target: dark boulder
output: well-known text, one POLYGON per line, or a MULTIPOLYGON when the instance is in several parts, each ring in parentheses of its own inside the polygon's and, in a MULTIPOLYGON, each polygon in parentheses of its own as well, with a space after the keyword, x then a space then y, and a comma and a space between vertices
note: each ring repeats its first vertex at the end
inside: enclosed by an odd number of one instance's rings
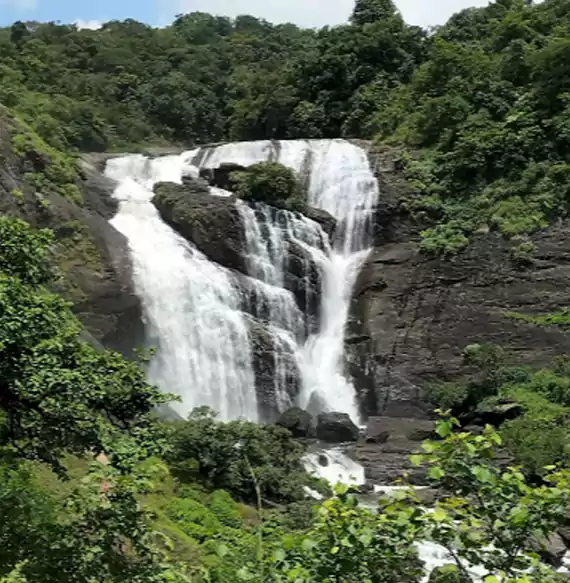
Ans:
POLYGON ((321 467, 327 467, 330 465, 330 461, 328 457, 326 455, 322 454, 320 454, 318 458, 318 461, 321 467))
POLYGON ((420 427, 414 428, 409 432, 407 436, 410 441, 415 442, 421 442, 429 440, 437 439, 438 436, 435 430, 435 423, 433 423, 433 427, 420 427))
POLYGON ((485 425, 489 424, 498 427, 507 421, 512 420, 520 416, 524 413, 524 408, 519 403, 511 401, 498 401, 500 402, 481 403, 476 410, 476 419, 479 425, 485 425))
MULTIPOLYGON (((302 409, 297 407, 293 407, 280 415, 276 423, 276 424, 289 430, 295 438, 305 438, 312 437, 313 431, 313 420, 310 414, 302 409)), ((328 458, 325 456, 319 456, 319 463, 324 466, 328 465, 328 458), (322 464, 321 457, 325 459, 326 463, 322 464)))
POLYGON ((335 412, 331 413, 322 413, 317 416, 317 438, 322 441, 328 443, 341 443, 358 441, 359 437, 359 429, 353 422, 348 414, 335 412))
POLYGON ((243 224, 238 210, 232 197, 222 197, 211 195, 207 184, 200 180, 188 179, 184 184, 160 183, 155 186, 153 203, 159 211, 164 221, 194 245, 211 260, 225 267, 247 273, 244 249, 245 249, 245 237, 243 224))
POLYGON ((556 568, 562 567, 562 560, 568 550, 564 541, 560 535, 554 532, 548 539, 533 539, 531 542, 532 549, 539 554, 542 560, 556 568))
POLYGON ((371 433, 367 432, 365 439, 366 443, 373 444, 383 444, 387 442, 390 437, 390 433, 387 431, 376 431, 378 432, 371 433))
POLYGON ((200 177, 204 179, 212 186, 226 190, 231 191, 233 187, 233 182, 231 176, 233 172, 246 170, 246 167, 233 163, 224 163, 216 168, 202 168, 200 171, 200 177))

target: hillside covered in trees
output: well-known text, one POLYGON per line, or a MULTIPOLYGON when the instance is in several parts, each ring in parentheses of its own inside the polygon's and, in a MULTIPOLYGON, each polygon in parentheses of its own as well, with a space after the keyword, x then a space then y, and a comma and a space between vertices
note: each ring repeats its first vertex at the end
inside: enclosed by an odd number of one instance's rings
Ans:
POLYGON ((137 149, 153 143, 188 145, 226 140, 338 137, 371 139, 403 146, 402 162, 422 197, 410 202, 410 212, 426 225, 425 251, 451 254, 467 245, 471 234, 481 228, 496 229, 510 237, 532 232, 567 214, 568 80, 570 7, 565 0, 548 0, 536 5, 524 0, 498 0, 486 8, 463 10, 438 30, 428 32, 406 24, 391 0, 358 0, 349 25, 307 31, 290 24, 274 25, 247 15, 233 20, 201 13, 182 15, 169 27, 155 28, 132 20, 106 23, 99 31, 79 30, 73 25, 22 23, 0 30, 0 100, 54 148, 65 152, 137 149))

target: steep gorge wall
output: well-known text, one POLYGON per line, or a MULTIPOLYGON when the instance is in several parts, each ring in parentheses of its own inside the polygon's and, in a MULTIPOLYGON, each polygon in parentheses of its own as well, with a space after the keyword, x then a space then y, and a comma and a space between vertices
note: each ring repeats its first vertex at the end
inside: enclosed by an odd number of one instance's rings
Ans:
POLYGON ((362 271, 355 287, 347 340, 347 366, 356 383, 364 414, 372 416, 379 415, 422 418, 429 415, 429 408, 423 396, 424 385, 433 380, 457 380, 467 372, 462 363, 463 350, 470 344, 489 342, 505 347, 511 363, 534 366, 546 365, 554 356, 569 354, 570 336, 558 327, 541 327, 506 317, 507 312, 537 314, 561 311, 570 304, 570 223, 566 221, 532 236, 536 251, 532 264, 522 268, 513 263, 509 250, 518 243, 507 241, 496 233, 480 234, 464 252, 449 258, 430 258, 419 252, 419 229, 406 214, 402 203, 412 192, 398 172, 396 163, 397 153, 386 150, 371 153, 381 191, 375 247, 362 271))
POLYGON ((82 163, 77 185, 83 197, 83 204, 79 205, 55 192, 47 190, 40 192, 26 181, 24 173, 36 171, 35 164, 50 164, 50 157, 40 151, 24 159, 14 151, 13 140, 15 133, 20 130, 18 122, 0 107, 0 214, 21 218, 38 228, 49 228, 54 231, 56 239, 54 250, 56 262, 60 275, 53 287, 73 304, 73 309, 94 341, 131 355, 133 350, 144 339, 139 300, 132 289, 131 274, 132 269, 126 241, 106 220, 114 214, 116 207, 110 196, 114 185, 102 177, 97 168, 84 159, 82 163))

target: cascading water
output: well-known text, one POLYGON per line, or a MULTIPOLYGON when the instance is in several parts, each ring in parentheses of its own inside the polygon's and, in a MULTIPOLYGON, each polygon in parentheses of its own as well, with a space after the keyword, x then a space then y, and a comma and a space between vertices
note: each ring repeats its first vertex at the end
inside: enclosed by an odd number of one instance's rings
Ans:
MULTIPOLYGON (((129 239, 135 270, 135 285, 143 303, 150 343, 158 351, 150 366, 150 379, 184 399, 179 411, 186 413, 197 405, 210 405, 224 418, 258 419, 254 367, 250 336, 251 318, 242 313, 245 297, 232 273, 210 261, 163 222, 151 202, 153 185, 160 181, 181 182, 184 174, 196 174, 199 168, 216 168, 227 162, 246 166, 263 161, 276 161, 292 168, 308 185, 309 205, 326 210, 339 222, 332 245, 320 225, 299 214, 236 201, 246 233, 245 258, 250 279, 247 310, 273 339, 275 408, 281 410, 292 404, 292 377, 302 375, 301 395, 296 395, 300 405, 313 411, 345 411, 358 420, 355 390, 344 374, 344 334, 351 294, 358 272, 369 251, 368 229, 379 192, 364 150, 343 140, 298 141, 237 143, 191 151, 181 155, 148 160, 142 156, 130 156, 109 161, 106 174, 120 183, 114 196, 121 201, 120 209, 112 224, 129 239), (315 285, 322 287, 320 305, 313 309, 316 297, 315 285), (291 282, 291 273, 304 283, 291 282)), ((212 190, 213 194, 228 195, 227 191, 212 190)))
MULTIPOLYGON (((296 224, 296 238, 301 240, 323 272, 323 282, 320 331, 307 340, 299 357, 303 379, 303 389, 299 400, 301 406, 313 411, 325 410, 347 412, 355 421, 359 417, 354 388, 344 375, 344 338, 352 290, 361 267, 370 251, 370 227, 378 194, 378 186, 370 168, 366 153, 360 148, 343 140, 307 140, 309 141, 251 142, 232 144, 201 150, 194 159, 194 163, 204 168, 216 168, 225 163, 239 164, 245 166, 264 161, 275 161, 290 167, 302 177, 308 176, 310 205, 327 211, 339 221, 332 249, 298 235, 308 230, 296 224)), ((273 273, 267 264, 275 265, 276 255, 284 249, 282 241, 287 228, 271 231, 273 256, 267 249, 268 238, 256 254, 256 265, 253 270, 259 276, 259 265, 263 266, 266 273, 262 274, 261 281, 273 273)), ((260 241, 255 232, 260 230, 254 210, 243 211, 249 216, 248 237, 260 241)), ((250 245, 250 253, 255 253, 250 245)))
POLYGON ((163 222, 151 201, 153 184, 162 181, 180 183, 184 174, 193 171, 190 163, 196 152, 190 152, 184 155, 164 157, 152 160, 136 155, 110 160, 105 174, 119 183, 114 195, 120 202, 119 212, 111 223, 127 237, 133 258, 135 287, 142 301, 150 344, 157 349, 150 366, 149 379, 167 391, 178 394, 183 401, 176 406, 183 416, 197 406, 206 405, 217 411, 222 419, 244 418, 257 421, 258 411, 247 322, 239 309, 240 297, 229 272, 211 262, 163 222))

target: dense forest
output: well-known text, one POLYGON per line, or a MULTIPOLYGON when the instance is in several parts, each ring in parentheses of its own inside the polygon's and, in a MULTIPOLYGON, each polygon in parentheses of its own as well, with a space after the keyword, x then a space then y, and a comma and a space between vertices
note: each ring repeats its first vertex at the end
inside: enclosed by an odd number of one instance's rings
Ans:
POLYGON ((0 100, 54 149, 65 152, 136 149, 152 143, 188 145, 226 140, 338 137, 373 139, 402 146, 402 163, 422 196, 410 201, 410 211, 426 224, 424 247, 426 252, 453 253, 467 245, 471 234, 481 229, 496 229, 510 237, 523 236, 567 214, 568 70, 570 8, 565 0, 551 0, 535 5, 524 0, 499 0, 486 8, 465 10, 431 33, 406 24, 391 0, 359 0, 348 25, 307 31, 290 24, 274 25, 247 15, 231 20, 202 13, 183 14, 169 27, 155 28, 132 20, 106 23, 100 30, 77 30, 76 26, 19 22, 0 31, 0 100))
MULTIPOLYGON (((539 371, 504 366, 502 347, 472 346, 464 356, 474 375, 467 383, 432 384, 427 391, 434 405, 445 410, 434 437, 412 461, 427 468, 429 483, 450 494, 427 509, 412 489, 381 501, 376 515, 367 511, 347 488, 332 489, 306 474, 301 460, 306 448, 284 429, 242 422, 220 423, 210 411, 198 410, 186 421, 166 423, 154 411, 170 399, 145 382, 144 367, 83 342, 80 325, 65 301, 54 292, 53 234, 12 218, 0 217, 0 583, 227 583, 246 580, 267 583, 396 583, 421 581, 424 573, 415 542, 435 542, 450 550, 455 563, 431 575, 434 582, 474 581, 465 565, 479 566, 487 583, 557 581, 557 574, 540 562, 542 541, 567 517, 570 477, 563 467, 569 455, 570 367, 564 358, 539 371), (525 411, 496 432, 491 426, 475 435, 458 431, 459 420, 513 395, 525 411), (504 444, 520 468, 494 462, 504 459, 504 444), (327 499, 316 507, 306 491, 327 499)), ((312 31, 242 15, 234 20, 201 13, 180 15, 171 26, 157 29, 133 20, 108 22, 96 31, 53 23, 19 22, 0 30, 0 114, 12 120, 11 147, 20 158, 33 161, 24 178, 37 192, 52 191, 80 207, 78 154, 235 140, 339 137, 365 139, 397 150, 401 169, 413 188, 404 209, 422 229, 422 252, 447 258, 461 252, 475 235, 495 230, 513 241, 512 255, 522 268, 534 258, 528 235, 566 217, 570 209, 570 1, 497 0, 485 8, 463 10, 438 29, 428 31, 406 24, 391 0, 358 0, 348 25, 312 31)), ((538 317, 536 325, 569 325, 568 312, 538 317)))

